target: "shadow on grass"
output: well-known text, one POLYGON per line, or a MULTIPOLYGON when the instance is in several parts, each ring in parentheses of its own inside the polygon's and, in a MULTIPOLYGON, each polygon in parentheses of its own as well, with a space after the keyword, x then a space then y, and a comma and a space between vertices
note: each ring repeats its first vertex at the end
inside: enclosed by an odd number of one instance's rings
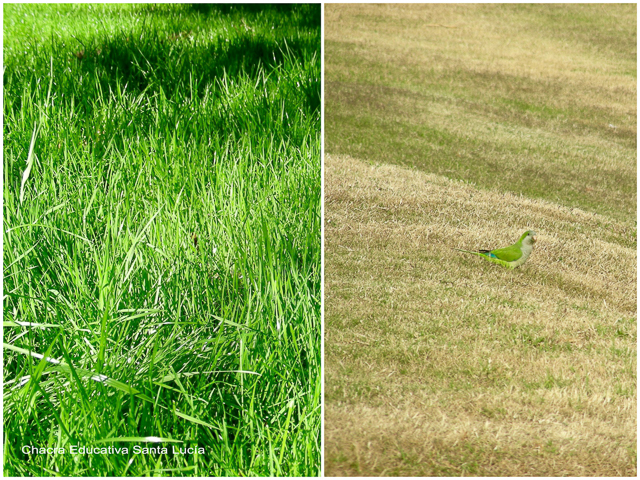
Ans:
POLYGON ((191 32, 180 32, 176 34, 165 36, 157 32, 150 32, 140 39, 114 38, 87 51, 82 51, 76 54, 79 73, 98 76, 103 88, 118 83, 141 92, 151 87, 152 92, 162 89, 169 98, 174 94, 176 89, 188 85, 191 76, 198 79, 201 95, 204 86, 226 75, 230 79, 245 75, 254 78, 260 66, 268 72, 285 63, 287 55, 296 59, 303 59, 306 53, 317 48, 307 40, 300 38, 278 40, 253 33, 241 33, 230 39, 219 38, 208 46, 191 46, 189 39, 191 32))
POLYGON ((294 17, 297 26, 311 28, 319 26, 321 19, 321 9, 319 4, 308 4, 304 5, 292 4, 273 4, 269 5, 261 4, 191 4, 190 6, 194 11, 204 15, 209 15, 213 13, 229 15, 235 13, 239 13, 243 15, 257 15, 266 12, 292 16, 297 13, 294 17))
MULTIPOLYGON (((169 19, 161 26, 154 25, 154 17, 172 15, 172 9, 147 6, 143 32, 125 31, 107 37, 101 36, 80 40, 69 54, 69 48, 52 44, 54 90, 69 92, 86 108, 99 94, 126 87, 127 92, 153 94, 162 92, 169 99, 184 95, 186 89, 194 88, 199 96, 203 95, 207 87, 224 77, 234 79, 242 77, 257 78, 260 71, 268 75, 276 69, 296 67, 319 69, 320 35, 320 5, 220 5, 196 4, 191 7, 198 15, 182 20, 169 19), (219 19, 220 27, 211 41, 196 39, 208 17, 234 16, 231 23, 219 19), (273 30, 260 28, 274 23, 273 30), (312 62, 313 52, 317 52, 316 60, 312 62)), ((49 55, 40 55, 30 72, 25 70, 19 58, 7 58, 4 82, 5 88, 13 81, 39 84, 42 79, 31 72, 49 72, 49 55)), ((320 109, 319 81, 299 86, 304 99, 303 110, 314 112, 320 109)), ((22 108, 19 100, 13 104, 18 109, 22 108)))

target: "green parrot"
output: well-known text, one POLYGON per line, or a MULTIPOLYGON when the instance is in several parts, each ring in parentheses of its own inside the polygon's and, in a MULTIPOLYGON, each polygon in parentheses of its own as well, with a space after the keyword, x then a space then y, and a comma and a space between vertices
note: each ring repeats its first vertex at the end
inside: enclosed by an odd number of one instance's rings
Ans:
POLYGON ((459 249, 456 250, 477 255, 487 259, 492 262, 512 269, 524 264, 533 250, 533 246, 536 241, 536 232, 529 230, 522 235, 516 243, 508 247, 492 250, 480 250, 477 252, 459 249))

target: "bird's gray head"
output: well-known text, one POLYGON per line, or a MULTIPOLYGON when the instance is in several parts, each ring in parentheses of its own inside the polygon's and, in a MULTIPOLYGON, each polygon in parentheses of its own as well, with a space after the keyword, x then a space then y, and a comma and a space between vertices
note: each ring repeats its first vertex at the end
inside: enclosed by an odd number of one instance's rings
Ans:
POLYGON ((530 244, 533 245, 536 241, 536 235, 537 235, 535 231, 529 230, 523 234, 520 240, 522 242, 526 244, 530 244))

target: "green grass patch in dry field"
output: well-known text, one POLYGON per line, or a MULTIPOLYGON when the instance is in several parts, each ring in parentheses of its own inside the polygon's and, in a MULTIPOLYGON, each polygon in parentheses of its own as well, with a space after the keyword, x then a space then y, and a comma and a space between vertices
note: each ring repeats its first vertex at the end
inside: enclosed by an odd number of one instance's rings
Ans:
POLYGON ((321 277, 320 206, 320 5, 217 5, 13 4, 4 6, 4 185, 3 474, 9 476, 317 476, 320 472, 321 381, 320 334, 321 277), (105 449, 85 455, 79 449, 105 449))
POLYGON ((636 5, 463 5, 326 5, 325 270, 325 474, 330 475, 636 476, 637 392, 636 58, 636 5), (529 228, 539 233, 532 257, 521 267, 512 271, 452 249, 496 248, 512 244, 529 228))

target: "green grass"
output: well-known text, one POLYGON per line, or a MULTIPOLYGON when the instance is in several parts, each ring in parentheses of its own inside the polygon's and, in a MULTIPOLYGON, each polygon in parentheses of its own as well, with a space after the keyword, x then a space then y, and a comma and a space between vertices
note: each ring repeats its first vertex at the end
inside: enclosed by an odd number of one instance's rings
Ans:
POLYGON ((320 467, 320 6, 92 5, 22 5, 4 6, 4 474, 10 476, 141 476, 145 475, 202 476, 318 476, 320 467), (129 448, 129 454, 71 455, 70 446, 129 448), (24 445, 67 449, 65 454, 24 454, 24 445), (133 446, 168 448, 168 453, 133 454, 133 446), (206 453, 172 454, 172 447, 202 447, 206 453))

